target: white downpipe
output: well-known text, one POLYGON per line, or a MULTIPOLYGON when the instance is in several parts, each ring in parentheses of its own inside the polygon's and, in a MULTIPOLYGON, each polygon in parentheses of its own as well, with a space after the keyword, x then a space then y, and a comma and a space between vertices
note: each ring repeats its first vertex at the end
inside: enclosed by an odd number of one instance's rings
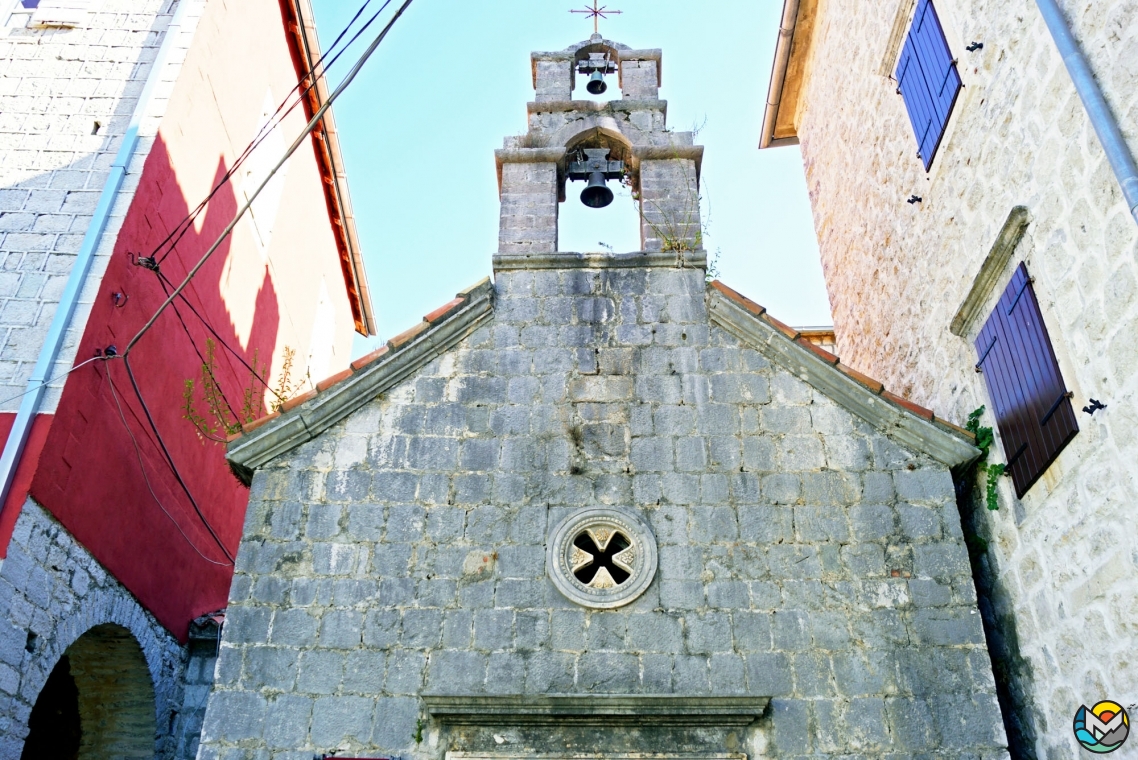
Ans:
POLYGON ((1133 218, 1138 222, 1138 168, 1120 129, 1117 121, 1062 11, 1055 0, 1035 0, 1069 73, 1123 193, 1125 200, 1133 218))
POLYGON ((165 36, 150 70, 91 220, 42 347, 0 459, 0 510, 6 501, 34 419, 37 413, 80 295, 103 237, 114 204, 138 145, 140 125, 153 99, 155 89, 163 74, 172 49, 176 43, 190 0, 178 0, 178 6, 165 32, 165 36))

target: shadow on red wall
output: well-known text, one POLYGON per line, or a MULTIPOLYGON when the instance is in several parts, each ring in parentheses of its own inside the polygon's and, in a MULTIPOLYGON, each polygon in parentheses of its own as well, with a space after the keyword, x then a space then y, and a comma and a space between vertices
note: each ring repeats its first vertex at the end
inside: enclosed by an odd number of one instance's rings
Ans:
MULTIPOLYGON (((66 384, 31 486, 31 495, 46 508, 177 637, 184 642, 190 619, 225 606, 233 569, 180 485, 163 455, 121 359, 95 363, 72 374, 66 384)), ((224 444, 204 440, 183 414, 185 380, 200 379, 207 338, 215 340, 216 377, 229 403, 239 411, 250 372, 222 345, 223 341, 251 365, 255 351, 264 365, 270 363, 280 322, 276 292, 267 267, 260 282, 248 282, 248 288, 258 288, 255 317, 248 347, 242 348, 219 286, 232 243, 227 239, 184 292, 189 303, 179 301, 167 309, 131 352, 131 365, 147 408, 194 500, 230 555, 236 555, 249 493, 230 472, 224 458, 224 444), (214 338, 202 321, 209 323, 221 339, 214 338)), ((179 185, 161 134, 147 159, 138 191, 128 212, 78 350, 77 364, 112 345, 121 351, 230 222, 238 207, 234 193, 228 184, 209 202, 200 234, 192 226, 173 252, 160 263, 160 273, 171 283, 164 286, 157 273, 134 264, 131 254, 149 254, 186 215, 190 207, 179 185)), ((224 176, 225 166, 220 162, 214 184, 224 176)))

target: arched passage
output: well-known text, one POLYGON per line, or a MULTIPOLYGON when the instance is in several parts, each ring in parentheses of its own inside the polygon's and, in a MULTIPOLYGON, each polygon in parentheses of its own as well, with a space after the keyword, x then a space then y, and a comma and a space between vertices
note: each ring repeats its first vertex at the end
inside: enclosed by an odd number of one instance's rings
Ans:
POLYGON ((99 760, 106 758, 154 758, 156 736, 155 695, 149 669, 142 650, 129 630, 116 624, 103 624, 90 629, 69 647, 54 668, 32 711, 22 760, 53 757, 99 760), (44 754, 50 748, 54 754, 44 754))

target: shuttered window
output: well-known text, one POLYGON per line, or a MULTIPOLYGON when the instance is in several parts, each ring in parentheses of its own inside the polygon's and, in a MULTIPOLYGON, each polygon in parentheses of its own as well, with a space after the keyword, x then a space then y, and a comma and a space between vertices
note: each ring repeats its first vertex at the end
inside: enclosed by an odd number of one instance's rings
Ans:
POLYGON ((919 0, 916 12, 898 62, 896 77, 918 144, 918 153, 928 171, 942 139, 951 112, 962 86, 962 82, 951 54, 941 24, 931 0, 919 0))
POLYGON ((1008 465, 1018 496, 1022 497, 1050 465, 1066 445, 1078 432, 1074 409, 1062 378, 1026 267, 1021 263, 976 340, 979 359, 977 367, 984 375, 1003 444, 1008 465))

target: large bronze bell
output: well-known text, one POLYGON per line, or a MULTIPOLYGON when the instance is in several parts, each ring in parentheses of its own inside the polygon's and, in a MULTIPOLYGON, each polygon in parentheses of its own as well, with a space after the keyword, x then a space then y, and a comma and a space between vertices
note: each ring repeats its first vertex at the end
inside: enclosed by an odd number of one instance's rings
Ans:
POLYGON ((604 74, 600 71, 594 71, 590 77, 586 88, 589 93, 593 95, 599 95, 606 92, 607 86, 604 80, 604 74))
POLYGON ((607 187, 604 172, 600 171, 595 171, 590 174, 587 187, 582 192, 580 197, 583 204, 591 208, 602 208, 611 204, 614 198, 614 193, 607 187))

